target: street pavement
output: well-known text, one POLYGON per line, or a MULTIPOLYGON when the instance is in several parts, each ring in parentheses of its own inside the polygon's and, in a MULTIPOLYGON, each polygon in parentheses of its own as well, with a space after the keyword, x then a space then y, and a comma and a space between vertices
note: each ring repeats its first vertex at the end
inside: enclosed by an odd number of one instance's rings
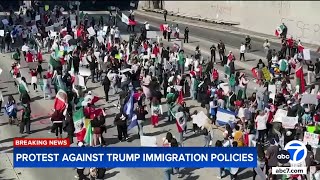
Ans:
MULTIPOLYGON (((43 100, 43 96, 41 92, 35 92, 30 85, 30 95, 33 101, 31 104, 32 114, 31 135, 20 135, 18 127, 8 125, 7 115, 0 115, 0 160, 1 164, 0 169, 0 179, 40 180, 56 180, 54 179, 69 180, 73 179, 76 174, 74 169, 69 168, 57 169, 59 168, 41 169, 30 168, 24 169, 19 168, 13 169, 12 165, 13 159, 13 145, 12 141, 14 137, 56 137, 48 132, 51 125, 50 119, 51 110, 53 106, 53 100, 43 100)), ((117 138, 117 131, 113 124, 114 115, 120 111, 112 105, 118 97, 112 96, 113 103, 107 103, 102 99, 96 104, 101 107, 107 108, 106 112, 107 116, 106 124, 108 128, 107 132, 104 137, 108 146, 117 146, 121 147, 140 146, 140 141, 137 137, 137 129, 135 128, 129 132, 130 136, 129 142, 119 142, 117 138)), ((112 180, 133 180, 150 179, 151 177, 155 180, 159 180, 163 179, 163 169, 157 168, 113 168, 106 171, 106 178, 112 180)), ((5 103, 9 94, 14 95, 15 99, 18 100, 18 93, 9 72, 12 63, 11 54, 0 54, 0 66, 3 70, 0 79, 0 88, 4 95, 5 103)), ((187 54, 193 54, 195 47, 199 44, 203 54, 209 56, 208 51, 213 42, 217 42, 211 37, 215 36, 215 32, 208 30, 197 31, 190 27, 190 41, 195 41, 184 45, 187 54)), ((220 169, 204 168, 189 168, 181 170, 183 180, 207 180, 215 179, 220 169)), ((147 136, 157 136, 159 143, 168 131, 172 132, 175 137, 179 137, 175 123, 169 124, 165 122, 166 116, 161 117, 159 128, 154 128, 151 126, 149 120, 144 130, 147 136)), ((192 123, 188 122, 188 129, 184 146, 196 146, 200 147, 204 145, 204 139, 203 135, 191 133, 192 123)), ((236 68, 241 69, 249 74, 251 69, 257 62, 258 54, 247 54, 247 59, 255 59, 247 62, 236 62, 236 68)), ((151 30, 156 30, 162 22, 157 17, 153 18, 136 13, 136 18, 139 22, 137 31, 144 21, 147 21, 153 26, 151 30)), ((93 83, 89 80, 87 86, 94 94, 103 98, 104 94, 103 89, 99 83, 93 83)), ((236 46, 228 45, 229 40, 221 39, 226 43, 227 51, 232 50, 238 59, 239 57, 236 44, 240 44, 241 41, 232 40, 236 46)), ((252 172, 248 168, 239 172, 239 179, 251 179, 252 172)), ((28 72, 27 64, 23 61, 21 70, 22 76, 26 77, 28 83, 30 83, 31 77, 28 72)), ((191 113, 195 110, 203 110, 196 101, 187 100, 187 105, 191 107, 191 113)), ((215 130, 214 134, 213 142, 222 139, 222 134, 220 130, 215 130)), ((118 22, 119 29, 125 34, 126 27, 123 23, 118 22)), ((249 93, 253 91, 255 83, 251 81, 248 87, 249 93)), ((229 37, 228 32, 224 32, 227 38, 233 39, 233 37, 229 37)), ((49 55, 45 54, 44 59, 49 61, 49 55)), ((164 112, 168 111, 166 105, 163 103, 164 112)), ((181 30, 185 29, 183 24, 179 24, 181 30)), ((47 68, 46 62, 42 67, 47 68)), ((173 180, 179 179, 174 175, 173 180)), ((223 179, 230 179, 229 176, 223 179)), ((221 73, 219 77, 223 77, 221 73)))

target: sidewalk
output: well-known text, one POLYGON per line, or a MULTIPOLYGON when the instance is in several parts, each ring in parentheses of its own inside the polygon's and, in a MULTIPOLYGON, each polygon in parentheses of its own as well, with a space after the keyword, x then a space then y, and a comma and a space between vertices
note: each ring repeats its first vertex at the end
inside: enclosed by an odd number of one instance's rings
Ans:
MULTIPOLYGON (((181 15, 176 13, 170 12, 168 12, 167 20, 171 20, 178 23, 182 23, 188 25, 196 25, 199 27, 215 30, 224 31, 235 34, 240 34, 244 36, 249 34, 251 38, 252 37, 264 40, 267 39, 271 42, 276 43, 280 43, 280 39, 273 35, 269 35, 244 29, 236 27, 236 25, 227 25, 233 23, 227 23, 221 22, 220 24, 218 23, 214 23, 204 19, 200 20, 200 18, 187 16, 188 15, 181 15)), ((163 20, 162 10, 156 9, 141 9, 143 10, 139 10, 135 11, 135 13, 148 16, 149 15, 155 18, 155 14, 160 14, 162 15, 161 19, 163 20)), ((320 46, 315 44, 313 44, 303 43, 303 44, 306 49, 310 49, 312 51, 317 51, 320 46)))

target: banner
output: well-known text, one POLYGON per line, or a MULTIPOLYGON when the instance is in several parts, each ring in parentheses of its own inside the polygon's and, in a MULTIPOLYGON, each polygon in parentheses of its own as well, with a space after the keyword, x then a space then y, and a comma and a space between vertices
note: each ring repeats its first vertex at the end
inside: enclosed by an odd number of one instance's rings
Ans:
POLYGON ((306 144, 308 144, 314 147, 318 147, 319 141, 319 134, 316 134, 308 132, 304 132, 304 137, 303 142, 306 144))
POLYGON ((310 49, 303 49, 303 56, 304 60, 311 60, 310 53, 310 49))
POLYGON ((141 136, 140 139, 141 147, 157 147, 157 140, 156 136, 141 136))
POLYGON ((176 167, 192 168, 221 167, 253 168, 257 166, 257 151, 255 147, 242 147, 234 148, 214 147, 210 148, 202 147, 184 147, 178 148, 156 147, 78 147, 40 148, 36 147, 32 148, 19 147, 15 147, 13 152, 14 154, 14 168, 73 168, 77 167, 116 168, 126 168, 130 167, 135 168, 153 168, 176 167))

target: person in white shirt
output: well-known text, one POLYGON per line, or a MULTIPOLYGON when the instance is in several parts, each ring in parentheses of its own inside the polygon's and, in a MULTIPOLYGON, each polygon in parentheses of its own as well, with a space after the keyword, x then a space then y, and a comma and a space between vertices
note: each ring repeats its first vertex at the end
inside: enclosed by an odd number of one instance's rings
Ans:
POLYGON ((115 40, 114 40, 117 45, 120 41, 120 32, 117 26, 115 29, 114 36, 115 40))
POLYGON ((269 43, 268 39, 266 39, 263 45, 266 55, 267 55, 268 52, 270 48, 270 41, 269 43))
POLYGON ((110 35, 112 43, 114 43, 114 42, 115 38, 114 40, 115 36, 115 26, 113 26, 110 30, 110 35))
POLYGON ((265 111, 260 111, 258 116, 257 116, 255 120, 258 132, 258 137, 257 142, 264 143, 264 137, 266 133, 267 128, 266 126, 268 117, 268 113, 265 113, 265 111))
POLYGON ((25 61, 26 59, 26 54, 29 50, 29 46, 28 48, 27 43, 23 43, 25 44, 23 45, 21 50, 23 53, 25 61))
POLYGON ((245 54, 244 56, 245 52, 246 48, 245 49, 245 44, 243 43, 241 43, 240 50, 240 61, 241 61, 243 57, 243 61, 245 61, 245 54))
POLYGON ((150 29, 150 25, 147 21, 144 23, 146 31, 149 31, 150 29))

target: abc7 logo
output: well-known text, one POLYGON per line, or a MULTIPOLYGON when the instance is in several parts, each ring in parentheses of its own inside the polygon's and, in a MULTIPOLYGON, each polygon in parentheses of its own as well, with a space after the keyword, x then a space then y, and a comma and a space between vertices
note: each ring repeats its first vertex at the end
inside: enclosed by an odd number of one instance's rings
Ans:
POLYGON ((287 143, 284 149, 285 150, 280 150, 277 155, 278 162, 282 164, 289 163, 297 164, 303 162, 305 159, 307 155, 307 149, 305 145, 303 142, 295 140, 293 141, 289 141, 291 142, 287 143))

